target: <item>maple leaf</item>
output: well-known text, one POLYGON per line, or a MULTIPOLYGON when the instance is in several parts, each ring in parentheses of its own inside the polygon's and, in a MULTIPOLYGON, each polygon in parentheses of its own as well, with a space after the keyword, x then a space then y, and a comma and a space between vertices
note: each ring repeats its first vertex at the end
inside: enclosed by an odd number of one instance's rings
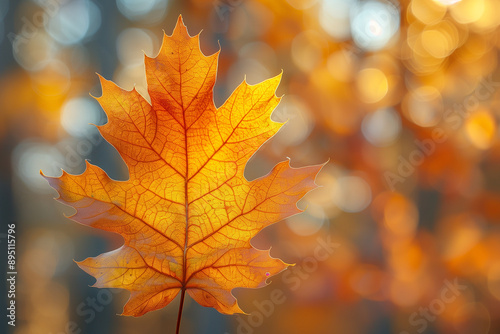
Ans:
POLYGON ((265 285, 267 278, 284 270, 289 265, 269 255, 269 250, 257 250, 249 241, 264 227, 300 212, 295 203, 315 186, 314 178, 323 165, 292 169, 287 161, 277 164, 268 175, 250 182, 244 178, 244 168, 251 155, 283 125, 270 120, 270 114, 281 100, 275 94, 281 75, 255 85, 241 83, 219 109, 212 100, 219 52, 207 57, 199 49, 199 35, 190 38, 180 16, 172 36, 165 35, 157 58, 144 57, 151 104, 135 90, 127 91, 101 77, 102 96, 97 99, 108 116, 108 123, 98 127, 103 137, 116 148, 128 167, 130 178, 126 181, 111 180, 102 169, 87 162, 85 171, 80 175, 71 175, 65 172, 59 177, 46 177, 50 185, 59 192, 59 201, 76 209, 73 220, 85 225, 120 234, 125 240, 120 248, 77 263, 85 271, 96 278, 95 287, 127 289, 131 295, 124 308, 123 315, 139 316, 167 305, 182 291, 181 306, 186 292, 200 304, 227 314, 242 313, 231 290, 238 287, 253 288, 265 285))

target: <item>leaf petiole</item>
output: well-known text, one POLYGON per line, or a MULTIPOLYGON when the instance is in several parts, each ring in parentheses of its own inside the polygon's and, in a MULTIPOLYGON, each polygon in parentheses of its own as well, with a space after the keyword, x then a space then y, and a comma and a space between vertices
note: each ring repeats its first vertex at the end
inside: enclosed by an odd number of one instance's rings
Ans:
POLYGON ((176 334, 179 334, 180 332, 180 327, 182 315, 184 301, 185 295, 185 290, 184 287, 181 291, 181 297, 178 314, 176 330, 176 334))

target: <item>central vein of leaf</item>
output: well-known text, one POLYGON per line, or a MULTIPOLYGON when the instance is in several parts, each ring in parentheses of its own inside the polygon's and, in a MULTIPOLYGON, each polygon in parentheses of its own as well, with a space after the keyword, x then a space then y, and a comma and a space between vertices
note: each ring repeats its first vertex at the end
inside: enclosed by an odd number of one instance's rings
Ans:
POLYGON ((183 268, 182 291, 182 295, 186 289, 186 283, 187 274, 186 276, 187 262, 188 236, 189 209, 188 186, 189 177, 188 172, 188 167, 189 163, 188 158, 188 146, 187 133, 188 129, 186 121, 186 108, 184 108, 183 99, 182 78, 181 61, 180 56, 180 52, 178 49, 179 73, 179 78, 180 100, 182 108, 184 132, 184 136, 185 156, 186 157, 185 164, 185 182, 184 186, 185 198, 185 241, 183 253, 183 268))
MULTIPOLYGON (((183 253, 183 272, 182 289, 185 290, 186 284, 186 278, 187 260, 188 238, 188 222, 189 208, 187 191, 188 187, 188 180, 186 176, 185 182, 185 226, 185 241, 183 253)), ((186 174, 187 176, 187 166, 186 168, 186 174)), ((186 156, 186 163, 187 161, 187 154, 186 156)))

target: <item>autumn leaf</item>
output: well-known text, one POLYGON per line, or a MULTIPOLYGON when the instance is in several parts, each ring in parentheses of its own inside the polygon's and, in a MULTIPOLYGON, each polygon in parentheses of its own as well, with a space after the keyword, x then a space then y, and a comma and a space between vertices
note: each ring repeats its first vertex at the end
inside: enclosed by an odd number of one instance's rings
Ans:
POLYGON ((219 52, 209 56, 204 56, 199 47, 199 35, 190 38, 180 16, 172 36, 165 35, 157 58, 144 57, 151 104, 135 90, 127 91, 101 77, 102 96, 97 99, 108 116, 108 123, 98 127, 102 136, 116 148, 128 167, 130 178, 126 181, 111 180, 102 169, 87 162, 86 171, 80 175, 71 175, 65 172, 59 177, 46 177, 51 186, 59 192, 59 201, 76 209, 73 220, 85 225, 120 234, 124 239, 124 245, 117 249, 77 263, 83 270, 96 278, 95 287, 127 289, 131 292, 122 315, 139 316, 167 305, 180 293, 183 302, 185 291, 201 305, 214 308, 225 314, 242 313, 231 290, 238 287, 254 288, 266 285, 266 280, 289 266, 279 259, 271 257, 268 250, 256 250, 249 241, 263 228, 299 212, 296 202, 315 186, 314 179, 322 165, 293 169, 287 161, 277 164, 268 175, 250 182, 244 178, 244 169, 247 161, 263 143, 276 133, 282 124, 271 121, 270 114, 281 100, 275 94, 281 75, 255 85, 241 83, 220 108, 214 107, 213 94, 219 52))

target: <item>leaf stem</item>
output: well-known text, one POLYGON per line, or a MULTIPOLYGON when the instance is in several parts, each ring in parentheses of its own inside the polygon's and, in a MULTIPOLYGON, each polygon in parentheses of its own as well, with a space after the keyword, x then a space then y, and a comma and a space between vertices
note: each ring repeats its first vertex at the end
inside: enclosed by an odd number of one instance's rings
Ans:
POLYGON ((178 314, 176 330, 176 334, 179 334, 180 332, 180 327, 182 315, 184 301, 185 295, 185 290, 186 289, 182 288, 181 293, 181 297, 178 314))

